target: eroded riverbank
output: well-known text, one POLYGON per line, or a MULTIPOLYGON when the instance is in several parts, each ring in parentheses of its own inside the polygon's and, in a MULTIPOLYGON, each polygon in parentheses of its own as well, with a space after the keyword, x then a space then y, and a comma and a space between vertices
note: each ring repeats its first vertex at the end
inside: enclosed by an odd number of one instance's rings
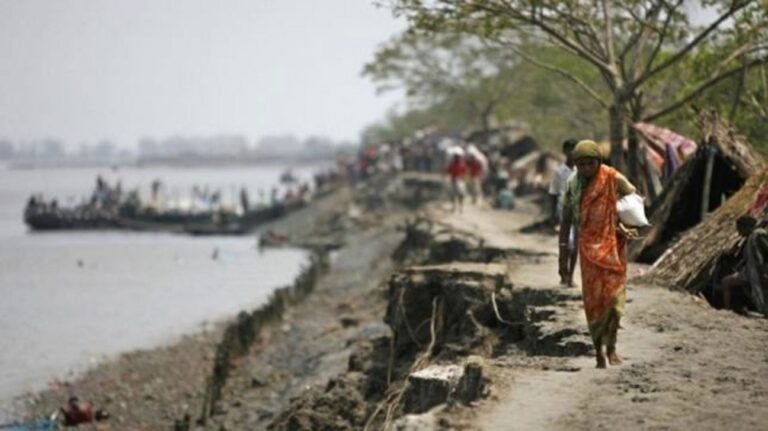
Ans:
MULTIPOLYGON (((119 364, 101 370, 119 378, 122 389, 136 395, 125 406, 105 398, 104 381, 95 381, 86 396, 126 415, 112 419, 113 429, 166 429, 185 414, 190 414, 190 429, 228 430, 373 429, 429 430, 434 429, 602 429, 618 423, 641 429, 722 428, 728 422, 740 429, 759 429, 768 415, 768 382, 758 377, 768 372, 766 323, 711 309, 695 297, 661 287, 630 283, 627 315, 618 345, 626 363, 606 370, 595 370, 579 291, 556 284, 556 237, 518 232, 537 217, 538 209, 522 200, 515 212, 501 212, 482 207, 469 207, 462 214, 448 213, 439 205, 426 205, 414 218, 412 187, 420 182, 400 178, 345 191, 325 202, 325 213, 309 212, 292 226, 307 242, 345 244, 333 257, 328 272, 318 279, 311 296, 286 308, 278 320, 262 326, 246 354, 229 360, 229 374, 208 417, 202 422, 203 388, 215 355, 215 333, 190 338, 166 351, 147 352, 141 360, 151 372, 148 379, 119 364), (180 363, 186 368, 178 375, 162 370, 180 363), (168 398, 158 398, 164 384, 173 388, 168 398), (187 355, 194 363, 179 362, 176 355, 187 355)), ((429 187, 439 188, 440 180, 432 178, 429 187)), ((55 398, 40 407, 54 407, 55 398)), ((642 268, 631 267, 630 274, 637 274, 642 268)))

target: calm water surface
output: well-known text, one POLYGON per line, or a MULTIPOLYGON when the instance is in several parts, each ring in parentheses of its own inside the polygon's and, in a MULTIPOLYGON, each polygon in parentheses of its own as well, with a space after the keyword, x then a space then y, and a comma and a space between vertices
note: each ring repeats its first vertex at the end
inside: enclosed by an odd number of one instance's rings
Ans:
MULTIPOLYGON (((301 250, 272 250, 261 253, 256 250, 254 237, 192 237, 180 235, 132 232, 30 232, 22 222, 23 206, 31 193, 43 193, 47 197, 57 197, 63 205, 91 192, 97 174, 102 174, 111 184, 121 178, 124 189, 140 187, 146 196, 152 179, 159 178, 167 185, 168 195, 185 196, 194 184, 221 188, 224 198, 234 200, 240 187, 246 186, 254 197, 258 188, 268 189, 275 184, 282 169, 277 167, 195 168, 172 168, 68 169, 9 170, 0 165, 0 341, 0 424, 11 398, 30 390, 40 389, 50 380, 84 368, 103 358, 134 349, 151 347, 170 342, 183 334, 198 331, 204 322, 228 317, 243 309, 250 309, 263 303, 273 289, 291 282, 307 257, 301 250), (218 260, 211 259, 214 249, 218 249, 218 260)), ((310 168, 296 171, 300 177, 309 178, 310 168)))

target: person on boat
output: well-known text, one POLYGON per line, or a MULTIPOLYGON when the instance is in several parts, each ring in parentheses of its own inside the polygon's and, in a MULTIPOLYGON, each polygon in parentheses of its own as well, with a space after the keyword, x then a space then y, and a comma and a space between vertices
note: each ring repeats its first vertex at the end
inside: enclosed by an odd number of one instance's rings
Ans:
POLYGON ((245 214, 249 212, 250 206, 249 198, 247 190, 245 187, 242 187, 240 191, 240 203, 242 208, 243 214, 245 214))
POLYGON ((598 144, 590 140, 582 140, 574 147, 573 156, 577 172, 570 176, 567 183, 559 236, 559 274, 562 279, 570 276, 569 258, 569 240, 571 225, 577 225, 579 253, 581 257, 581 268, 583 303, 590 333, 596 350, 597 368, 606 368, 606 361, 612 365, 618 365, 622 362, 616 350, 617 333, 624 310, 625 300, 625 284, 627 268, 627 238, 619 221, 616 206, 620 197, 633 193, 636 189, 619 171, 602 163, 601 153, 598 144))
POLYGON ((122 181, 118 180, 115 185, 115 187, 110 189, 108 193, 107 208, 111 211, 115 209, 122 202, 123 194, 123 190, 122 181))
POLYGON ((152 181, 151 186, 151 201, 153 205, 158 206, 159 204, 159 194, 162 187, 162 182, 158 179, 156 179, 152 181))
POLYGON ((755 218, 747 215, 740 217, 736 220, 737 230, 744 241, 739 253, 739 259, 734 271, 722 278, 719 286, 722 296, 724 308, 742 312, 747 299, 753 305, 758 312, 768 317, 768 231, 763 228, 756 227, 757 223, 755 218), (734 301, 734 297, 737 297, 743 301, 734 301))
POLYGON ((35 196, 31 195, 27 202, 25 209, 25 214, 29 215, 37 212, 38 211, 39 203, 35 196))
POLYGON ((270 192, 270 207, 274 207, 280 204, 279 195, 278 197, 279 190, 275 187, 273 187, 270 192))
POLYGON ((267 207, 268 206, 266 198, 266 193, 264 189, 260 187, 257 191, 257 195, 258 199, 256 206, 258 209, 262 209, 267 207))

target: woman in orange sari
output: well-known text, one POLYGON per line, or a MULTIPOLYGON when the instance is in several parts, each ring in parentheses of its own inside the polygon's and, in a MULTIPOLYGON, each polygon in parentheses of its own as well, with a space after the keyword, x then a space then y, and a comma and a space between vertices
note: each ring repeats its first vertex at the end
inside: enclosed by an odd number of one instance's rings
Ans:
POLYGON ((573 152, 577 172, 569 178, 566 188, 563 217, 561 222, 559 244, 559 269, 561 276, 567 273, 568 235, 572 224, 577 225, 583 300, 588 326, 595 347, 598 368, 606 368, 606 360, 612 365, 621 365, 621 360, 616 350, 617 332, 624 309, 625 299, 625 285, 627 265, 626 237, 620 232, 616 204, 621 196, 632 193, 636 190, 620 172, 601 163, 601 156, 598 145, 592 141, 586 140, 578 143, 573 152))

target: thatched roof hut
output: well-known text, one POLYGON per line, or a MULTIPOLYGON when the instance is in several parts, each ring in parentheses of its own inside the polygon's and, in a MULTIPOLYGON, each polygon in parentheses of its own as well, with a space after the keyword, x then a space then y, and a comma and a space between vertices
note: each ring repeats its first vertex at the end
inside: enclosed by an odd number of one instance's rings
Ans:
POLYGON ((758 226, 768 227, 768 171, 763 167, 760 171, 751 176, 743 187, 714 212, 706 217, 704 221, 684 234, 680 240, 668 249, 643 278, 665 282, 692 292, 701 292, 708 296, 711 292, 710 288, 715 280, 718 263, 721 256, 735 254, 743 241, 735 227, 735 220, 743 215, 752 215, 758 219, 758 226))
POLYGON ((702 140, 696 152, 668 181, 662 193, 654 202, 649 212, 649 220, 652 225, 644 234, 642 239, 632 244, 630 248, 630 259, 647 263, 655 262, 673 242, 684 232, 700 223, 703 215, 720 207, 723 202, 740 190, 748 178, 765 170, 765 163, 742 137, 736 136, 731 128, 713 112, 703 112, 699 118, 699 125, 702 131, 702 140))

